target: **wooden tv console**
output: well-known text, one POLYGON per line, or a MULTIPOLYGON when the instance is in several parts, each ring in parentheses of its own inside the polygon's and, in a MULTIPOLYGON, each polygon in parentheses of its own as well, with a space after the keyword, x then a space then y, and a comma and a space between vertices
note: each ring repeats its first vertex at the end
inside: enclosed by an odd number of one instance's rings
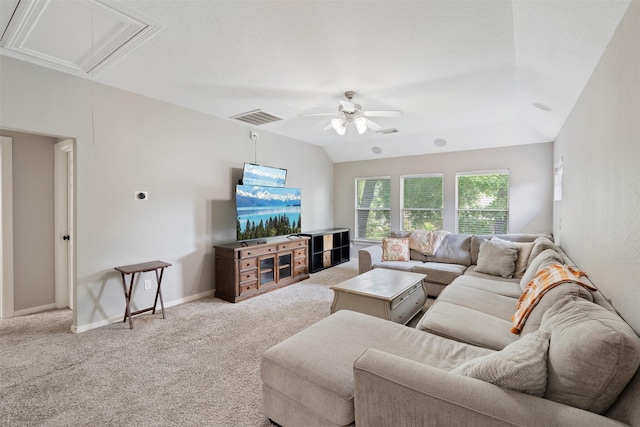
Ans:
POLYGON ((297 282, 308 278, 308 237, 294 237, 263 243, 250 243, 244 246, 240 243, 214 246, 215 250, 215 297, 235 303, 297 282))

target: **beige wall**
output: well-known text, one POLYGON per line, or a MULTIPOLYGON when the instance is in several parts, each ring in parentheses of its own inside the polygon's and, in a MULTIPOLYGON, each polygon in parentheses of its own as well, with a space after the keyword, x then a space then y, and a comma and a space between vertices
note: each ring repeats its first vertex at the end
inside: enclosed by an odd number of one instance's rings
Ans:
POLYGON ((335 172, 334 186, 335 198, 335 225, 355 230, 354 198, 355 194, 354 177, 391 176, 391 229, 400 230, 400 176, 412 174, 444 173, 444 198, 443 229, 455 232, 455 172, 498 170, 509 169, 510 183, 510 198, 509 231, 514 233, 521 232, 550 232, 552 228, 552 156, 553 148, 551 143, 544 143, 509 147, 456 152, 419 156, 339 163, 334 166, 335 172))
POLYGON ((0 135, 12 138, 13 190, 13 234, 14 244, 13 248, 14 266, 14 312, 37 307, 48 306, 55 303, 54 260, 54 150, 55 138, 14 132, 0 131, 0 135))
MULTIPOLYGON (((103 324, 106 320, 123 316, 124 300, 120 278, 112 268, 122 265, 158 259, 174 264, 165 273, 163 293, 168 304, 214 290, 214 270, 213 245, 235 241, 235 211, 233 193, 244 162, 255 162, 288 169, 287 186, 302 188, 302 211, 303 231, 333 226, 333 164, 322 148, 269 134, 263 130, 137 95, 3 56, 0 62, 0 128, 75 139, 76 205, 76 283, 74 325, 81 329, 103 324), (260 134, 255 157, 253 144, 249 137, 251 128, 260 134), (134 199, 134 191, 149 191, 149 200, 142 202, 134 199)), ((152 304, 153 293, 140 286, 134 295, 134 304, 138 309, 152 304)))
POLYGON ((637 273, 640 248, 640 132, 640 0, 632 2, 626 14, 556 141, 554 153, 555 160, 563 158, 563 200, 554 205, 554 233, 568 254, 589 276, 627 321, 640 333, 640 278, 637 273))

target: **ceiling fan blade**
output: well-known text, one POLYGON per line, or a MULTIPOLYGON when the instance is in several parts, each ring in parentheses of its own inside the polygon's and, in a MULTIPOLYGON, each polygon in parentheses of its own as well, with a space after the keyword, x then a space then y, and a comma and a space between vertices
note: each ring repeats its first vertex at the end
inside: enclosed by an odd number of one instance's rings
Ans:
POLYGON ((323 116, 335 116, 338 114, 334 112, 326 112, 324 113, 304 113, 298 114, 298 117, 304 117, 323 116))
POLYGON ((354 112, 356 108, 356 104, 352 103, 354 102, 346 101, 340 101, 341 105, 342 105, 343 111, 348 112, 354 112))
POLYGON ((363 114, 368 117, 398 117, 402 116, 402 112, 398 110, 381 110, 377 111, 364 111, 363 114))
POLYGON ((378 131, 382 129, 383 129, 383 127, 377 123, 367 119, 367 127, 373 131, 378 131))
POLYGON ((334 129, 331 123, 329 125, 324 128, 323 127, 323 131, 334 129))

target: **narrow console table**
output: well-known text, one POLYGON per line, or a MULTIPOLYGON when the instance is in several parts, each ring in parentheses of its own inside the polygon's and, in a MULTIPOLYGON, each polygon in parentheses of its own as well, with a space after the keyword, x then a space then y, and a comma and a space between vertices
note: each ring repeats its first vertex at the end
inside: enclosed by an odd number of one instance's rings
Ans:
POLYGON ((309 256, 308 260, 309 266, 309 272, 312 273, 346 262, 350 261, 350 240, 348 228, 333 228, 328 229, 306 232, 300 235, 309 237, 310 241, 309 256))
POLYGON ((128 265, 114 268, 121 273, 123 288, 125 296, 126 304, 125 312, 123 322, 129 319, 129 324, 131 330, 132 328, 132 316, 150 311, 155 314, 157 302, 159 297, 161 306, 163 320, 165 317, 165 313, 161 289, 161 285, 164 269, 172 264, 161 261, 153 261, 143 263, 128 265), (147 271, 154 271, 156 276, 157 288, 153 306, 133 312, 130 311, 130 305, 136 272, 137 273, 149 272, 147 271), (128 291, 125 276, 126 275, 131 275, 128 291))

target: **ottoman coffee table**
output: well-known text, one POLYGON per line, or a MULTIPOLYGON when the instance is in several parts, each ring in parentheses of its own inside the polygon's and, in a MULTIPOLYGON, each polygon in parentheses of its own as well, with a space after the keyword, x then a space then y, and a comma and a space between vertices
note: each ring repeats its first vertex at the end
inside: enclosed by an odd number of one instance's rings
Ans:
POLYGON ((331 309, 331 313, 341 310, 351 310, 371 315, 402 324, 408 323, 422 308, 426 301, 426 294, 422 282, 426 275, 417 273, 400 271, 382 268, 376 268, 331 287, 334 291, 334 297, 331 309))

